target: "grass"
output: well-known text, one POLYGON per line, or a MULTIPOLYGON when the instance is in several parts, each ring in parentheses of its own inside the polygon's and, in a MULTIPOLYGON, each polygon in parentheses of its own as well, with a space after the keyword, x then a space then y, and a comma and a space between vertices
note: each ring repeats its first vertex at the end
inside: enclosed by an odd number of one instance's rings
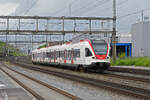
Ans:
POLYGON ((150 67, 150 58, 146 57, 142 57, 138 58, 121 58, 123 59, 118 58, 116 62, 117 63, 112 63, 112 60, 111 63, 113 66, 118 66, 116 65, 121 66, 139 66, 150 67))

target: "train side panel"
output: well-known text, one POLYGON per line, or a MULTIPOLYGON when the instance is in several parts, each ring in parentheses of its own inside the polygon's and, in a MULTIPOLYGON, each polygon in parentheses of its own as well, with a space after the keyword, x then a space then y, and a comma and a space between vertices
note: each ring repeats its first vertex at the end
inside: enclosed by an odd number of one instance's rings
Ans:
MULTIPOLYGON (((93 68, 97 69, 97 68, 105 70, 110 66, 110 59, 109 54, 110 48, 108 43, 106 48, 106 42, 102 49, 96 44, 94 48, 91 41, 90 43, 90 40, 86 40, 75 44, 70 43, 70 44, 59 45, 46 48, 38 49, 34 50, 32 53, 32 61, 35 63, 45 64, 58 65, 63 65, 73 67, 77 67, 81 66, 87 68, 93 68), (101 50, 101 51, 100 53, 104 52, 102 51, 104 49, 105 51, 105 53, 103 54, 95 54, 100 52, 96 50, 101 50), (106 54, 106 50, 107 48, 107 52, 106 54)), ((97 42, 98 41, 94 42, 97 43, 97 42)))

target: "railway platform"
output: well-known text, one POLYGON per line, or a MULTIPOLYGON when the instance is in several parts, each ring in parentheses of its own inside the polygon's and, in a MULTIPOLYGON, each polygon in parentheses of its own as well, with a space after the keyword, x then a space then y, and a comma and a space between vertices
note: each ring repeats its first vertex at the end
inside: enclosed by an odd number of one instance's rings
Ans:
POLYGON ((4 73, 0 71, 0 100, 33 100, 32 97, 27 94, 24 90, 24 89, 21 88, 11 81, 8 77, 4 75, 4 73))

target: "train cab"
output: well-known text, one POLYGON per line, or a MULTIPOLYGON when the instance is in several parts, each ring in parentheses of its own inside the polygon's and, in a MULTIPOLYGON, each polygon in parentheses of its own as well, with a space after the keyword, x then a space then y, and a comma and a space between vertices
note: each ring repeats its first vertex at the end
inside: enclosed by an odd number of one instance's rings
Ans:
POLYGON ((85 50, 85 63, 84 67, 85 66, 92 69, 97 69, 104 70, 108 69, 108 68, 110 65, 110 61, 109 52, 110 48, 108 43, 104 40, 87 40, 87 41, 89 45, 89 47, 86 47, 85 50))

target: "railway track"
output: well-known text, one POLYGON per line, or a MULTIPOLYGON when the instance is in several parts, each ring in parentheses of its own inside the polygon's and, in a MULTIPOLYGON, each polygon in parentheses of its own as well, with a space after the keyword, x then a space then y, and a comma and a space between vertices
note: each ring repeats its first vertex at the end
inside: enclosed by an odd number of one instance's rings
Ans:
POLYGON ((132 76, 124 75, 120 75, 108 72, 107 71, 104 75, 103 73, 103 76, 114 77, 122 79, 132 80, 141 82, 150 83, 150 79, 141 77, 132 76))
MULTIPOLYGON (((33 81, 46 87, 49 89, 53 90, 71 99, 72 100, 82 100, 82 99, 67 92, 52 86, 46 83, 34 78, 19 72, 14 70, 8 66, 4 64, 1 64, 4 66, 8 69, 14 72, 15 73, 16 73, 33 81)), ((16 78, 7 72, 2 68, 0 67, 1 70, 5 73, 11 78, 14 80, 21 86, 34 96, 39 100, 45 100, 43 97, 38 94, 33 90, 20 81, 16 78)))
MULTIPOLYGON (((140 75, 150 75, 150 71, 145 69, 137 69, 129 68, 115 67, 111 67, 107 70, 110 71, 115 72, 128 73, 140 75)), ((31 58, 29 57, 18 57, 20 58, 15 58, 16 60, 21 62, 24 63, 32 64, 31 58)), ((12 58, 8 60, 12 62, 14 59, 12 58), (13 59, 13 60, 12 61, 12 59, 13 59)))
POLYGON ((150 71, 145 69, 139 69, 127 68, 115 67, 111 67, 110 66, 109 71, 116 72, 128 73, 140 75, 150 75, 150 71))
POLYGON ((0 71, 1 70, 12 79, 16 82, 22 87, 30 93, 38 100, 45 100, 43 97, 38 94, 33 90, 23 83, 16 78, 14 77, 10 74, 4 70, 0 67, 0 71))
MULTIPOLYGON (((110 72, 114 72, 116 68, 113 69, 112 67, 109 72, 107 71, 103 74, 103 76, 108 76, 108 77, 116 77, 116 78, 121 78, 121 79, 128 79, 128 80, 140 81, 140 82, 150 83, 150 79, 147 78, 135 77, 136 76, 118 75, 118 74, 115 74, 110 72)), ((136 74, 140 74, 140 75, 149 75, 149 74, 146 74, 150 72, 146 72, 146 73, 144 73, 144 70, 137 72, 135 71, 133 72, 133 71, 131 71, 131 69, 129 70, 129 69, 127 69, 128 71, 123 72, 122 68, 118 70, 117 70, 117 72, 130 73, 130 74, 135 74, 136 73, 136 74), (118 71, 121 70, 121 71, 118 71), (134 73, 134 72, 136 72, 134 73)), ((30 62, 29 64, 31 64, 30 62)), ((45 66, 44 67, 45 67, 45 66)), ((91 73, 90 74, 91 74, 91 73)))
MULTIPOLYGON (((106 81, 93 79, 85 77, 78 76, 76 75, 68 74, 60 72, 48 70, 42 68, 34 67, 28 64, 24 64, 14 63, 22 67, 30 69, 35 71, 39 71, 44 73, 52 75, 63 78, 68 79, 74 81, 80 82, 86 84, 91 85, 96 87, 103 88, 118 92, 123 94, 132 96, 140 98, 144 100, 149 100, 150 98, 150 90, 136 87, 125 85, 120 84, 106 81)), ((120 76, 115 75, 115 77, 124 77, 125 79, 125 76, 120 76)), ((145 80, 143 81, 148 82, 150 81, 145 79, 145 80)), ((136 77, 132 77, 132 78, 130 76, 130 79, 133 79, 136 77)), ((140 81, 138 80, 140 80, 140 78, 138 79, 134 79, 136 80, 140 81)))

